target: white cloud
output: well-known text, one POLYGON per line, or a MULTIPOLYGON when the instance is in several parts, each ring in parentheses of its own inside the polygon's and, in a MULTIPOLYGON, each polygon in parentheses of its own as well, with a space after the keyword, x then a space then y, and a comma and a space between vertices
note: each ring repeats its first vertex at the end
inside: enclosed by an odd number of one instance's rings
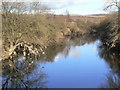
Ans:
POLYGON ((80 58, 80 51, 76 48, 71 48, 71 50, 69 52, 69 56, 80 58))
MULTIPOLYGON (((74 3, 87 2, 98 2, 103 0, 76 0, 78 1, 72 0, 41 0, 43 2, 70 2, 74 3)), ((39 0, 39 1, 40 1, 40 0, 39 0)))
POLYGON ((56 0, 42 0, 41 2, 49 6, 54 9, 59 8, 61 8, 69 5, 78 4, 82 4, 94 2, 101 2, 103 0, 76 0, 78 1, 72 0, 58 0, 60 1, 56 0))
POLYGON ((63 56, 60 52, 59 54, 55 56, 54 61, 56 62, 60 60, 63 56))
POLYGON ((82 15, 86 14, 90 14, 94 13, 92 14, 96 13, 94 14, 99 13, 103 14, 101 13, 107 13, 104 11, 99 9, 97 6, 101 6, 102 8, 101 3, 101 2, 104 3, 104 0, 4 0, 2 1, 7 1, 12 2, 10 1, 14 2, 12 1, 23 2, 40 2, 44 5, 48 6, 51 10, 52 11, 56 13, 57 14, 64 14, 67 9, 70 13, 71 14, 84 14, 82 15), (95 9, 97 8, 98 10, 95 9), (94 8, 91 8, 92 7, 94 8))
POLYGON ((92 49, 93 51, 97 51, 97 46, 93 46, 92 49))
POLYGON ((61 8, 69 5, 78 4, 92 2, 99 2, 103 0, 76 0, 78 1, 72 0, 3 0, 3 2, 40 2, 52 8, 56 9, 57 8, 61 8))
POLYGON ((99 10, 95 13, 102 14, 107 14, 107 12, 103 10, 99 10))
POLYGON ((2 0, 2 2, 41 2, 54 3, 52 2, 60 3, 58 2, 67 3, 73 3, 71 4, 76 3, 89 2, 99 2, 103 0, 76 0, 78 1, 72 0, 2 0))
POLYGON ((65 7, 69 5, 69 3, 67 2, 45 2, 47 3, 42 3, 48 6, 53 9, 56 9, 65 7))

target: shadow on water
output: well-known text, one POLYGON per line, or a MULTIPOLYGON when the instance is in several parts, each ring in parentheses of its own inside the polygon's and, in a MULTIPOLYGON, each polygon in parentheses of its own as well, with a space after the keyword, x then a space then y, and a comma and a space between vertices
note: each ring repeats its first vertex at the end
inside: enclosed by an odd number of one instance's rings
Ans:
POLYGON ((106 75, 106 83, 101 86, 103 88, 120 88, 120 55, 116 54, 105 47, 106 46, 100 45, 99 48, 99 56, 104 59, 107 64, 108 64, 110 68, 110 72, 106 75))
MULTIPOLYGON (((44 71, 44 68, 43 63, 55 62, 55 58, 59 53, 63 53, 65 57, 67 57, 70 51, 70 47, 81 46, 85 45, 86 44, 94 43, 97 39, 92 37, 91 39, 89 36, 84 36, 82 37, 70 39, 66 42, 59 45, 51 45, 46 48, 45 51, 39 58, 35 59, 31 57, 27 56, 25 58, 22 54, 18 55, 18 57, 7 60, 4 60, 2 63, 3 72, 2 73, 2 87, 5 88, 34 88, 32 87, 39 88, 47 88, 47 83, 49 83, 48 80, 47 81, 49 75, 46 74, 48 73, 44 71)), ((107 76, 106 74, 106 82, 101 85, 101 89, 102 88, 120 87, 120 59, 119 55, 115 55, 114 53, 108 51, 105 47, 101 46, 99 46, 99 51, 98 49, 99 55, 102 59, 103 58, 108 65, 111 69, 110 74, 109 72, 107 76)))
POLYGON ((20 56, 19 57, 13 60, 11 60, 3 61, 3 71, 2 84, 3 82, 2 87, 5 88, 30 88, 34 87, 33 88, 37 86, 38 88, 42 88, 44 87, 45 89, 46 85, 45 85, 47 82, 46 77, 47 79, 47 74, 42 70, 45 69, 41 66, 42 67, 38 68, 37 62, 32 59, 27 60, 27 59, 24 58, 26 57, 20 56), (37 69, 39 69, 38 71, 40 72, 36 72, 37 69))

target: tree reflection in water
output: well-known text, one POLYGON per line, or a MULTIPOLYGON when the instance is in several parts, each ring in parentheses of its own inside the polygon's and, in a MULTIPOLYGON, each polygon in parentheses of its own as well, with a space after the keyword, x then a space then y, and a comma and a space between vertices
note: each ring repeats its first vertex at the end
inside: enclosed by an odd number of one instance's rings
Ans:
MULTIPOLYGON (((50 62, 54 62, 55 58, 55 56, 59 54, 59 53, 63 53, 65 57, 67 57, 69 53, 71 47, 78 46, 82 46, 82 45, 91 43, 96 41, 98 39, 91 37, 93 38, 86 36, 82 36, 84 37, 75 38, 71 39, 66 42, 61 44, 51 45, 47 47, 44 51, 44 54, 39 57, 35 58, 34 56, 32 57, 28 56, 24 57, 19 55, 19 58, 14 58, 10 59, 10 58, 6 60, 3 60, 2 64, 3 68, 3 77, 2 75, 3 81, 3 88, 29 88, 33 87, 42 88, 46 88, 47 80, 47 76, 43 69, 45 69, 41 66, 38 66, 42 64, 40 63, 50 62), (79 39, 81 38, 81 40, 79 39)), ((107 78, 107 82, 103 85, 101 87, 120 87, 120 55, 114 54, 116 53, 111 52, 101 45, 99 48, 99 54, 101 58, 105 58, 104 59, 111 69, 111 73, 110 73, 106 76, 107 78)))
POLYGON ((105 58, 104 59, 107 63, 111 69, 110 73, 107 74, 109 75, 106 75, 107 81, 103 86, 102 84, 102 88, 120 88, 120 55, 119 54, 115 54, 115 53, 109 50, 105 47, 102 45, 100 46, 99 47, 99 54, 101 58, 105 58))
POLYGON ((4 60, 3 63, 3 69, 2 84, 2 88, 36 88, 34 87, 41 88, 45 88, 46 86, 47 81, 46 79, 47 75, 43 72, 43 68, 41 67, 39 68, 39 72, 36 72, 36 68, 37 69, 39 65, 37 65, 36 61, 35 61, 31 59, 27 60, 28 59, 24 59, 24 57, 22 57, 18 58, 20 59, 16 58, 18 60, 13 59, 15 60, 4 60))
POLYGON ((107 78, 107 83, 106 83, 101 87, 106 88, 120 88, 120 77, 117 75, 111 72, 112 73, 110 73, 105 77, 107 77, 106 80, 107 78))
POLYGON ((90 43, 96 41, 96 39, 87 38, 87 36, 83 36, 85 37, 81 37, 81 40, 79 39, 80 37, 78 38, 69 39, 68 42, 63 43, 54 45, 50 45, 44 50, 44 54, 39 57, 31 56, 27 56, 25 57, 18 55, 18 57, 15 57, 11 59, 10 58, 6 60, 3 60, 2 63, 3 72, 2 73, 3 77, 2 75, 2 87, 5 88, 31 88, 35 87, 39 88, 39 87, 43 88, 48 86, 46 86, 47 83, 47 79, 46 81, 47 76, 45 72, 44 72, 42 67, 43 66, 39 67, 38 63, 49 62, 54 62, 54 59, 57 54, 61 52, 63 52, 63 53, 65 57, 68 55, 69 51, 72 46, 81 46, 87 43, 89 44, 90 43), (40 70, 37 70, 38 69, 40 70))
POLYGON ((32 87, 42 87, 40 88, 46 87, 47 80, 46 82, 47 75, 44 72, 42 67, 39 67, 38 62, 40 63, 47 62, 54 62, 54 59, 57 54, 61 52, 63 52, 65 56, 67 56, 72 45, 73 46, 77 46, 84 45, 86 43, 90 43, 92 40, 93 42, 96 41, 89 38, 83 37, 81 37, 81 41, 79 38, 71 39, 73 40, 69 39, 68 42, 63 43, 59 44, 57 44, 49 45, 46 49, 45 51, 44 49, 44 54, 39 57, 35 58, 35 56, 25 56, 27 57, 20 56, 18 53, 18 57, 15 57, 11 59, 10 58, 6 60, 4 60, 2 61, 3 73, 2 71, 3 75, 2 78, 3 78, 2 82, 3 81, 2 87, 5 88, 19 88, 23 87, 27 88, 32 87), (40 70, 37 70, 38 69, 40 70))

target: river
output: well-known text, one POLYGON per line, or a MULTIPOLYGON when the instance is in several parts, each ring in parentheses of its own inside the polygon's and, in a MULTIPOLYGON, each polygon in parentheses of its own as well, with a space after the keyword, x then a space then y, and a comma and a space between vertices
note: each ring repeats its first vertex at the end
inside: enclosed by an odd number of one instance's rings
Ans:
POLYGON ((117 56, 112 53, 108 52, 101 46, 101 42, 98 40, 92 40, 94 41, 88 40, 77 39, 79 38, 72 40, 68 40, 64 45, 56 46, 51 46, 47 48, 43 55, 39 59, 35 60, 31 57, 24 57, 23 55, 19 55, 17 59, 14 61, 14 65, 17 69, 18 70, 14 70, 7 66, 7 67, 3 69, 3 83, 3 87, 14 88, 26 87, 29 88, 29 87, 36 88, 36 87, 43 88, 101 88, 118 87, 118 85, 120 78, 120 61, 119 61, 117 56))

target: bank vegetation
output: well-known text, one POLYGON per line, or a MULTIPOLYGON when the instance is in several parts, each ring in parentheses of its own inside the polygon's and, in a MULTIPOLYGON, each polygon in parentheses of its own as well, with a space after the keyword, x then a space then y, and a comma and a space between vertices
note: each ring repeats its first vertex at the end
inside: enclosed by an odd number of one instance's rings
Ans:
POLYGON ((49 12, 51 12, 50 9, 38 2, 25 3, 23 2, 2 2, 2 12, 3 10, 2 17, 2 56, 1 60, 4 60, 10 58, 12 59, 15 55, 16 57, 18 52, 24 54, 24 56, 33 54, 36 56, 40 56, 40 54, 44 54, 44 49, 48 47, 49 45, 53 44, 57 45, 65 42, 67 37, 71 38, 80 36, 86 33, 89 26, 86 27, 86 23, 87 25, 91 25, 92 22, 91 21, 86 19, 82 20, 83 19, 77 20, 79 19, 76 20, 68 14, 66 15, 56 15, 52 13, 49 12))

